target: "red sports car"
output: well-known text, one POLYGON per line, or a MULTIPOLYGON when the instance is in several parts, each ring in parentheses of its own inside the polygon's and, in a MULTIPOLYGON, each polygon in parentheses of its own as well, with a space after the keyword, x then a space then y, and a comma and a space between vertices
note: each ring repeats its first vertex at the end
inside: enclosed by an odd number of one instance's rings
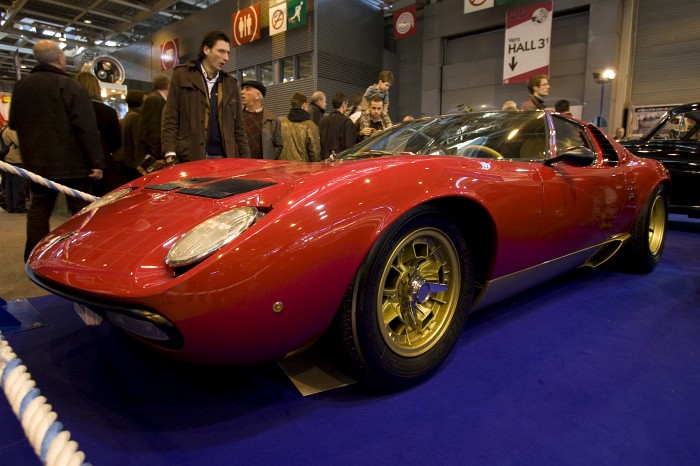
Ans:
POLYGON ((444 360, 456 342, 470 310, 483 307, 579 266, 597 266, 614 256, 631 271, 650 272, 660 260, 664 246, 670 183, 667 171, 659 162, 634 156, 593 126, 550 112, 504 112, 498 111, 423 118, 397 125, 320 164, 234 158, 186 163, 143 177, 98 200, 48 235, 34 250, 26 268, 37 284, 86 306, 120 328, 164 352, 191 361, 221 364, 248 364, 279 359, 332 331, 354 376, 370 386, 394 390, 424 379, 444 360))

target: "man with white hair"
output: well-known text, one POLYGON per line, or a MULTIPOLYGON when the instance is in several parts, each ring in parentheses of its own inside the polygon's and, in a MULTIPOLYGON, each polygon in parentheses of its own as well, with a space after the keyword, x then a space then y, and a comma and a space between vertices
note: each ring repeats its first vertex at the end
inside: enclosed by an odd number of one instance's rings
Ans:
MULTIPOLYGON (((89 94, 79 82, 65 73, 66 59, 58 43, 48 40, 39 40, 32 49, 38 63, 29 75, 16 83, 13 93, 10 114, 10 127, 17 131, 24 167, 31 172, 83 192, 92 193, 92 180, 100 180, 103 176, 105 161, 95 114, 89 94)), ((34 247, 50 230, 50 218, 59 192, 30 181, 31 203, 27 216, 27 237, 24 254, 25 261, 34 247)), ((69 195, 67 202, 71 212, 75 214, 89 203, 69 195)))
POLYGON ((283 147, 280 120, 273 114, 264 108, 263 103, 266 92, 266 87, 258 81, 251 80, 241 83, 241 101, 244 107, 243 117, 251 158, 278 159, 283 147))
POLYGON ((326 95, 320 91, 315 91, 311 96, 309 100, 308 109, 311 119, 316 125, 318 125, 325 112, 327 104, 326 95))

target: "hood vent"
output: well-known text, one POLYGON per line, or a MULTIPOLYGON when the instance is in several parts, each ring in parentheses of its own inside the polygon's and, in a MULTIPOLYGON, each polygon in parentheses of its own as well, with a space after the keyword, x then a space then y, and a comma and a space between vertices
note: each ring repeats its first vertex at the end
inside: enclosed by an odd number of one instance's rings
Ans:
POLYGON ((263 181, 240 179, 226 179, 203 185, 181 189, 178 193, 199 196, 214 199, 221 199, 232 196, 241 194, 274 185, 276 183, 263 181))
POLYGON ((146 185, 146 189, 156 190, 163 191, 171 191, 186 187, 211 181, 215 180, 217 178, 192 178, 190 179, 184 179, 172 182, 147 186, 146 185))

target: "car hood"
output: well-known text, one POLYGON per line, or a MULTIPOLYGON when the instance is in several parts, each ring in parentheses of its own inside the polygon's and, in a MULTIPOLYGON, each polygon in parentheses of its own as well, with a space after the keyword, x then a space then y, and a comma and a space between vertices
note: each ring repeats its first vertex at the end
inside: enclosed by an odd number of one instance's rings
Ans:
POLYGON ((160 286, 175 276, 173 269, 165 265, 164 259, 172 245, 187 232, 207 219, 236 207, 253 206, 264 212, 274 212, 277 205, 293 190, 308 190, 319 184, 308 182, 313 176, 331 176, 323 173, 339 169, 328 164, 281 163, 240 159, 236 162, 194 162, 159 171, 126 186, 131 192, 116 201, 87 212, 75 215, 44 238, 34 250, 28 262, 28 268, 41 277, 50 281, 97 293, 108 284, 111 292, 121 292, 126 296, 160 286))

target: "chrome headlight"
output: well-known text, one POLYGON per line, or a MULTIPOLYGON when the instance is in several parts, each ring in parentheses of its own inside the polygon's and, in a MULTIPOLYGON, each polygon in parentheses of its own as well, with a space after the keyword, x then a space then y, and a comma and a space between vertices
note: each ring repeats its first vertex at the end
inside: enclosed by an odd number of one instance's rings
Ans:
POLYGON ((209 219, 198 225, 188 232, 173 245, 167 255, 165 260, 168 265, 176 267, 190 264, 208 256, 237 237, 263 215, 254 207, 241 207, 218 215, 209 219))
POLYGON ((91 203, 82 209, 78 214, 79 215, 89 212, 111 203, 128 194, 132 192, 132 188, 125 188, 110 193, 102 197, 91 203))

